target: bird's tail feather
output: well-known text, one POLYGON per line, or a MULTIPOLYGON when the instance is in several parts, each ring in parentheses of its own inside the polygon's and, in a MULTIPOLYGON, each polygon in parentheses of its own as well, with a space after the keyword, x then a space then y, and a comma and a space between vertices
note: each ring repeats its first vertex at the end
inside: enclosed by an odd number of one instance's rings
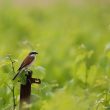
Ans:
POLYGON ((14 77, 13 80, 17 79, 16 78, 20 73, 19 71, 14 77))

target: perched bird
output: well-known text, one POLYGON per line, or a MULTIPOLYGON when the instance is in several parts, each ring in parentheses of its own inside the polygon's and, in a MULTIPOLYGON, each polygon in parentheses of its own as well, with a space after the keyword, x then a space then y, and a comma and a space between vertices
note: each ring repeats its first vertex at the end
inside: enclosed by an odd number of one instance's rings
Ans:
POLYGON ((15 80, 18 75, 24 70, 28 69, 31 65, 35 59, 37 54, 39 54, 37 52, 33 51, 34 52, 30 52, 28 55, 24 60, 20 66, 18 70, 18 73, 14 76, 13 80, 15 80))

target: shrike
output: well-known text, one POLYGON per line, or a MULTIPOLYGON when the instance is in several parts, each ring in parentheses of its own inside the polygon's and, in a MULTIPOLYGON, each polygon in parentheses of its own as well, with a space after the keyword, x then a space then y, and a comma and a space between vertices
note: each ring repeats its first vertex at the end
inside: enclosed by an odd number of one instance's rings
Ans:
POLYGON ((18 75, 24 70, 28 69, 34 61, 36 57, 36 55, 39 53, 32 51, 34 52, 30 52, 28 55, 24 60, 20 66, 18 70, 18 73, 14 76, 13 80, 15 80, 18 75))

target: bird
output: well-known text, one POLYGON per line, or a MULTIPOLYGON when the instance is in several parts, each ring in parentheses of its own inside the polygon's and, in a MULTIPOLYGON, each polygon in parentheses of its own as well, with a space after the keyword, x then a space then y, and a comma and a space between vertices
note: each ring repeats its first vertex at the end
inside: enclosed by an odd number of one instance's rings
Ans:
POLYGON ((37 54, 39 54, 35 51, 32 51, 32 53, 31 51, 23 61, 20 66, 17 73, 13 78, 14 81, 18 75, 24 70, 27 70, 31 65, 34 61, 36 57, 37 54))

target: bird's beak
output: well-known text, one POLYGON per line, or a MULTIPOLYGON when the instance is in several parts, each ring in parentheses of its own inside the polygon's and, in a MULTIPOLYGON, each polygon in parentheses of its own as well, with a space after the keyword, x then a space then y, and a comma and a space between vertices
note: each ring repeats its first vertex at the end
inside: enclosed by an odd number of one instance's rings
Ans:
POLYGON ((38 54, 37 51, 36 54, 38 54))

